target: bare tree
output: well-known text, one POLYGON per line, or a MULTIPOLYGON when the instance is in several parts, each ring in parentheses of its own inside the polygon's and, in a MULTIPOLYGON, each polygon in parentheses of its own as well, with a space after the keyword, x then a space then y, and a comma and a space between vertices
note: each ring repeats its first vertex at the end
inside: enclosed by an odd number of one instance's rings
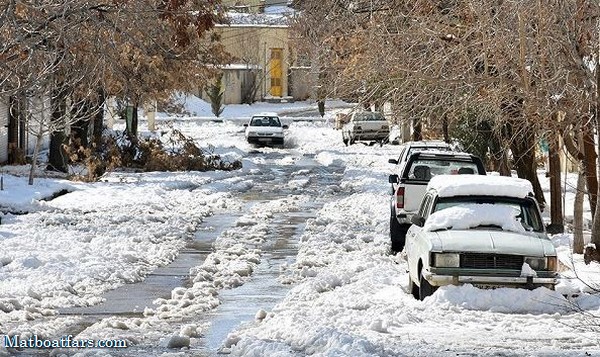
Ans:
MULTIPOLYGON (((38 102, 41 106, 29 105, 24 115, 36 137, 41 139, 46 133, 60 133, 75 122, 88 121, 98 117, 96 113, 101 110, 104 98, 111 96, 124 98, 136 106, 147 99, 168 97, 174 90, 190 90, 213 75, 215 64, 221 63, 225 56, 216 36, 211 36, 211 27, 222 18, 216 1, 185 0, 181 1, 159 0, 125 1, 110 3, 68 0, 55 0, 38 3, 9 1, 0 4, 0 96, 24 96, 38 102)), ((36 144, 32 164, 36 162, 40 144, 36 144)))
MULTIPOLYGON (((482 117, 493 118, 492 126, 499 145, 492 150, 510 154, 519 176, 529 179, 534 186, 537 200, 543 204, 544 198, 537 177, 536 149, 539 138, 545 133, 562 130, 565 126, 584 121, 582 126, 584 151, 580 159, 584 167, 591 206, 596 216, 595 204, 598 189, 593 134, 598 94, 597 72, 599 38, 597 25, 598 5, 592 0, 552 1, 495 1, 471 0, 460 1, 400 0, 383 2, 307 0, 295 27, 300 39, 305 45, 319 48, 323 60, 319 61, 320 68, 336 78, 327 81, 346 88, 349 94, 360 90, 360 100, 391 101, 403 120, 413 121, 426 134, 431 128, 442 132, 446 125, 451 126, 468 108, 485 108, 482 117), (563 123, 557 124, 555 117, 559 111, 565 114, 563 123)), ((600 247, 600 217, 594 219, 593 240, 600 247)))

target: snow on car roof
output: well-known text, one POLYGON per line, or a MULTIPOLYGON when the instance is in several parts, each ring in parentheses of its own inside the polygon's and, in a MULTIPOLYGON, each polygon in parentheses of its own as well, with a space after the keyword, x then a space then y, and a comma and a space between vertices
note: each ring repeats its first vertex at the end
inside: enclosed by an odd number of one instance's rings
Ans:
POLYGON ((450 229, 459 230, 473 228, 484 225, 493 225, 501 227, 503 230, 521 233, 526 231, 522 224, 515 219, 519 212, 515 207, 484 203, 486 204, 469 204, 451 207, 435 212, 428 217, 423 228, 426 231, 434 231, 446 229, 450 229))
POLYGON ((439 148, 434 148, 427 150, 417 150, 422 148, 415 147, 414 149, 417 149, 410 155, 429 156, 433 156, 440 155, 444 157, 451 157, 470 158, 472 154, 461 152, 452 151, 444 150, 439 150, 439 148))
POLYGON ((501 196, 522 198, 533 192, 532 184, 527 180, 518 178, 502 176, 466 175, 437 175, 432 178, 428 184, 428 189, 435 189, 440 197, 465 196, 475 195, 492 196, 501 196))
POLYGON ((443 141, 411 141, 413 142, 409 142, 405 143, 405 145, 413 147, 427 147, 431 146, 442 147, 449 147, 451 146, 447 143, 443 141))
POLYGON ((263 112, 259 113, 253 114, 253 118, 255 116, 277 116, 279 115, 275 112, 263 112))

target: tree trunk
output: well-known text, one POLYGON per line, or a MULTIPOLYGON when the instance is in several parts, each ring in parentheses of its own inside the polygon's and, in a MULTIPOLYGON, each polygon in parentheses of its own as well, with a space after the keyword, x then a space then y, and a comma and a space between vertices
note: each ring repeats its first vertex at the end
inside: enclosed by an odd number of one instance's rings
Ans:
POLYGON ((138 127, 138 107, 136 102, 132 105, 127 107, 126 112, 126 130, 129 136, 132 137, 137 137, 138 127))
POLYGON ((99 95, 97 106, 98 106, 93 119, 93 128, 92 141, 96 151, 101 148, 102 144, 103 123, 104 115, 105 96, 102 90, 99 95))
POLYGON ((325 100, 321 99, 317 101, 318 107, 318 111, 321 117, 323 117, 325 113, 325 100))
POLYGON ((35 136, 36 138, 36 143, 34 149, 33 155, 31 159, 31 164, 28 183, 29 185, 33 185, 34 182, 35 170, 37 166, 37 161, 41 146, 44 133, 48 131, 48 129, 51 125, 50 122, 54 120, 54 109, 51 118, 47 118, 47 109, 45 105, 45 101, 42 100, 41 102, 39 126, 35 136))
MULTIPOLYGON (((31 165, 29 175, 28 184, 32 186, 34 182, 35 170, 37 166, 37 160, 40 150, 42 142, 44 131, 44 120, 42 119, 37 133, 36 134, 36 143, 34 149, 33 155, 31 161, 31 165)), ((42 117, 44 114, 42 110, 42 117)))
POLYGON ((508 156, 506 151, 503 151, 501 154, 499 166, 498 171, 501 176, 511 176, 511 169, 509 166, 508 160, 508 156))
POLYGON ((22 104, 18 97, 12 96, 9 99, 8 131, 8 164, 16 164, 21 163, 22 159, 19 154, 19 121, 23 111, 22 104))
MULTIPOLYGON (((594 246, 585 249, 584 256, 584 261, 588 264, 592 259, 599 260, 600 244, 600 210, 595 209, 593 215, 593 220, 591 238, 591 242, 594 246)), ((596 126, 596 132, 600 133, 600 118, 598 118, 598 113, 600 113, 600 70, 598 70, 598 66, 600 66, 600 61, 597 61, 596 76, 596 116, 595 120, 596 126)), ((591 183, 596 185, 594 186, 588 186, 588 193, 591 197, 594 193, 597 197, 598 192, 597 181, 597 177, 595 181, 591 183)), ((586 165, 592 161, 591 159, 587 157, 587 153, 591 155, 586 149, 586 160, 585 158, 586 165)), ((591 136, 593 144, 593 136, 590 131, 586 130, 587 134, 591 136)), ((588 174, 589 167, 586 167, 586 178, 588 174)), ((598 140, 598 149, 600 152, 600 140, 598 140)), ((588 144, 584 136, 584 145, 588 144)), ((585 126, 591 129, 591 124, 585 126)), ((590 180, 588 176, 587 181, 589 185, 590 180)), ((594 151, 594 159, 595 157, 595 149, 594 151)), ((594 170, 594 177, 596 173, 594 170)))
POLYGON ((508 162, 508 150, 501 145, 502 140, 496 132, 492 131, 490 142, 490 148, 492 160, 494 160, 493 167, 494 170, 498 171, 501 176, 511 176, 511 171, 508 162))
POLYGON ((546 204, 542 189, 537 175, 535 155, 535 134, 531 127, 522 127, 518 136, 511 139, 511 148, 517 172, 519 178, 523 178, 529 180, 533 187, 535 197, 539 204, 541 209, 543 210, 546 204))
MULTIPOLYGON (((66 153, 63 146, 66 142, 66 136, 63 130, 59 130, 50 133, 50 140, 48 169, 63 172, 67 172, 67 166, 66 153)), ((55 101, 52 105, 52 116, 51 120, 58 122, 64 119, 66 112, 66 106, 63 95, 58 94, 51 100, 55 101)))
POLYGON ((573 233, 574 237, 573 242, 573 253, 580 254, 584 253, 583 224, 583 203, 586 186, 585 161, 583 137, 582 131, 578 129, 568 129, 563 132, 563 140, 568 153, 570 155, 578 161, 578 177, 574 205, 574 212, 573 233), (575 136, 577 140, 573 140, 575 136))
POLYGON ((563 211, 562 204, 561 173, 559 151, 560 150, 558 136, 553 132, 549 137, 549 168, 550 190, 550 207, 551 211, 550 214, 551 222, 548 228, 548 232, 552 234, 564 233, 563 211))
MULTIPOLYGON (((71 135, 72 145, 82 146, 84 148, 88 148, 89 144, 89 135, 88 135, 90 120, 89 118, 83 117, 75 122, 71 127, 71 135)), ((87 113, 83 113, 86 117, 87 113)))
POLYGON ((66 153, 63 146, 67 141, 67 137, 63 131, 58 131, 50 134, 50 144, 49 148, 48 169, 51 170, 63 172, 68 172, 67 166, 66 153))
POLYGON ((104 113, 103 109, 101 109, 95 114, 93 123, 92 144, 96 149, 96 150, 100 148, 102 144, 103 123, 104 113))
POLYGON ((585 183, 585 179, 583 169, 580 167, 578 174, 577 186, 574 204, 574 212, 573 235, 574 235, 573 242, 573 253, 578 254, 583 254, 584 250, 583 225, 583 207, 585 183))
POLYGON ((415 141, 419 141, 423 140, 422 135, 422 129, 421 120, 419 119, 413 119, 412 125, 413 129, 412 140, 415 141))
MULTIPOLYGON (((444 142, 449 143, 450 143, 449 128, 447 114, 444 114, 442 120, 442 129, 444 140, 444 142)), ((482 160, 486 159, 482 157, 482 160)))
POLYGON ((591 121, 583 127, 583 142, 584 164, 584 168, 586 180, 586 184, 588 191, 588 196, 592 215, 594 218, 597 204, 598 187, 597 166, 596 164, 597 156, 594 143, 594 136, 591 121))

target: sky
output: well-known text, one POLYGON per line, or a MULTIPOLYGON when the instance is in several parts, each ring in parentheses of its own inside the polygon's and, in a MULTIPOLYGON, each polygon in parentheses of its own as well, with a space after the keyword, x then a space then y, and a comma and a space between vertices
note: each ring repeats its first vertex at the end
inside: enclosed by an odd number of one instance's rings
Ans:
MULTIPOLYGON (((542 287, 534 290, 510 289, 481 290, 469 285, 443 287, 421 302, 410 295, 406 261, 402 254, 390 255, 389 228, 389 184, 387 178, 393 167, 387 160, 398 156, 398 146, 343 145, 340 130, 333 129, 334 114, 349 110, 339 102, 329 102, 324 121, 290 123, 284 148, 255 148, 244 141, 241 119, 262 111, 285 113, 317 108, 313 102, 227 106, 221 122, 214 122, 208 104, 190 97, 185 104, 191 116, 159 115, 157 136, 176 127, 208 151, 227 160, 242 160, 243 169, 231 172, 114 172, 93 183, 74 182, 55 177, 40 177, 29 187, 26 177, 11 174, 25 172, 24 167, 2 167, 4 191, 0 191, 0 309, 0 334, 54 337, 81 325, 80 317, 60 314, 62 308, 99 305, 107 291, 145 280, 149 273, 172 262, 196 232, 219 228, 206 226, 212 217, 229 217, 230 224, 220 232, 205 260, 190 269, 190 284, 172 289, 170 296, 140 307, 140 316, 108 316, 78 331, 77 338, 125 338, 143 350, 144 346, 164 346, 159 356, 177 356, 198 345, 208 328, 200 317, 219 306, 224 292, 250 282, 268 247, 269 230, 279 216, 316 207, 298 235, 296 258, 279 266, 277 280, 290 288, 275 306, 257 309, 255 318, 235 327, 223 340, 218 351, 236 356, 449 356, 464 355, 577 356, 600 355, 600 296, 592 289, 600 287, 600 267, 596 262, 586 266, 581 255, 571 254, 571 233, 551 236, 561 263, 561 277, 555 292, 542 287), (291 194, 254 201, 250 208, 241 198, 278 173, 262 172, 264 162, 275 163, 288 174, 282 184, 291 194), (311 185, 324 170, 340 172, 339 180, 325 185, 317 207, 311 185), (49 200, 57 192, 69 192, 49 200)), ((110 349, 60 350, 66 356, 112 356, 110 349)), ((572 217, 575 175, 568 174, 565 200, 567 217, 572 217)), ((549 186, 543 170, 538 171, 545 194, 549 196, 549 186)), ((0 356, 11 356, 6 347, 0 347, 0 356)), ((115 130, 125 127, 118 121, 115 130)))

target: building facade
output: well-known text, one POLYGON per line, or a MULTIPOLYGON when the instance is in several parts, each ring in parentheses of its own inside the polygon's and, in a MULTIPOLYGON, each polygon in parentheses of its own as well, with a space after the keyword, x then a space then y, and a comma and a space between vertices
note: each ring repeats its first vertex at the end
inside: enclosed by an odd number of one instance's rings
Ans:
MULTIPOLYGON (((297 56, 290 47, 290 32, 288 24, 289 17, 294 12, 280 0, 255 0, 253 1, 224 1, 223 4, 227 6, 230 23, 216 26, 216 30, 226 51, 232 55, 233 59, 228 65, 221 67, 223 76, 221 82, 223 93, 223 104, 251 103, 255 101, 287 101, 308 99, 311 89, 309 68, 298 66, 295 60, 297 56)), ((209 101, 205 88, 198 88, 198 95, 209 101)))

